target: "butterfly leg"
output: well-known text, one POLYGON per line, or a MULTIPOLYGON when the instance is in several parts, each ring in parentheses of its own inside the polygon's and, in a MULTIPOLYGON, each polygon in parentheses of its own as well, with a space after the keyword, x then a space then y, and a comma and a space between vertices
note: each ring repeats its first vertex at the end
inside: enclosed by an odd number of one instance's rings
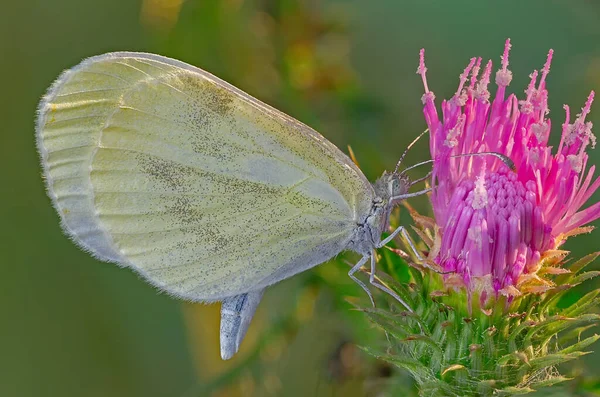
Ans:
POLYGON ((238 350, 254 315, 256 309, 264 292, 264 288, 263 290, 247 293, 227 298, 222 301, 221 310, 220 339, 221 358, 225 360, 231 358, 238 350))
POLYGON ((354 265, 348 273, 348 276, 362 288, 367 294, 373 306, 375 306, 374 298, 373 297, 367 286, 354 275, 367 261, 369 259, 369 255, 364 255, 356 265, 354 265))
POLYGON ((400 233, 405 229, 404 226, 400 226, 394 230, 390 235, 383 240, 382 240, 377 244, 375 248, 381 248, 391 241, 393 239, 400 233))
POLYGON ((383 247, 399 234, 403 236, 409 245, 413 253, 421 263, 424 260, 415 246, 406 229, 404 226, 400 226, 394 230, 388 237, 381 241, 377 244, 376 248, 381 248, 383 247))
POLYGON ((387 293, 394 298, 410 312, 414 312, 411 308, 398 294, 388 287, 378 282, 375 276, 376 268, 376 264, 375 251, 371 256, 371 269, 369 281, 371 285, 387 293))

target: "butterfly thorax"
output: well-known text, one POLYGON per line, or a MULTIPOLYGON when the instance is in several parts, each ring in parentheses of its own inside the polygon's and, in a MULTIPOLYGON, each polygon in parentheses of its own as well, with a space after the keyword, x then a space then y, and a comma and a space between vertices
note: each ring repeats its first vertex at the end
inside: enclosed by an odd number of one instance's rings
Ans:
POLYGON ((384 217, 386 211, 385 206, 385 201, 379 197, 375 197, 372 202, 372 204, 368 214, 361 219, 357 221, 356 228, 348 247, 348 249, 352 250, 362 255, 369 255, 376 246, 379 241, 383 229, 382 228, 385 222, 384 217))
POLYGON ((400 197, 408 192, 410 182, 407 177, 396 173, 392 173, 384 172, 382 176, 372 185, 375 193, 369 213, 357 223, 357 228, 353 237, 349 245, 349 249, 364 255, 370 254, 373 249, 376 248, 381 239, 381 234, 389 227, 389 219, 391 212, 395 205, 401 202, 400 197))

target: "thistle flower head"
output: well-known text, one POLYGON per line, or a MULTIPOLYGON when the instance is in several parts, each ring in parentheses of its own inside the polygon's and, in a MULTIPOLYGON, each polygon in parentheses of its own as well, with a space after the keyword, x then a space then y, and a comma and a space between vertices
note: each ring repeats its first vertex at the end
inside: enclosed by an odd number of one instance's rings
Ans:
POLYGON ((470 290, 480 290, 482 299, 493 294, 515 295, 520 293, 519 286, 538 272, 543 258, 558 249, 570 235, 589 230, 583 226, 600 217, 600 202, 582 210, 583 205, 600 185, 600 178, 594 179, 595 166, 587 167, 587 148, 596 145, 591 122, 586 121, 594 96, 592 91, 580 113, 571 121, 570 109, 565 104, 566 117, 559 146, 554 150, 548 143, 551 128, 546 83, 553 54, 551 49, 541 71, 534 71, 522 99, 506 92, 513 75, 508 68, 510 43, 507 39, 500 67, 495 76, 497 91, 493 100, 488 89, 492 74, 492 62, 488 61, 482 69, 482 58, 473 58, 460 76, 458 89, 451 98, 442 102, 440 119, 435 106, 435 97, 427 85, 423 49, 417 71, 422 77, 426 93, 422 97, 426 121, 430 131, 430 152, 434 160, 432 204, 441 238, 432 258, 444 271, 456 275, 447 277, 448 282, 458 280, 470 290), (498 152, 514 161, 517 170, 513 171, 495 156, 455 156, 483 152, 498 152))
POLYGON ((558 249, 568 237, 592 229, 586 224, 600 218, 600 203, 584 208, 585 203, 600 185, 600 179, 594 179, 595 166, 588 167, 586 149, 595 145, 591 122, 586 121, 594 96, 592 92, 580 113, 571 120, 569 107, 557 148, 547 145, 551 129, 548 113, 546 82, 553 54, 551 50, 541 72, 534 71, 522 99, 505 92, 513 76, 508 68, 510 44, 508 40, 494 81, 498 87, 494 99, 488 90, 493 64, 474 57, 460 77, 458 90, 451 98, 442 102, 442 115, 438 116, 434 96, 427 84, 423 50, 418 71, 424 82, 424 112, 430 133, 430 148, 433 161, 431 200, 435 219, 419 214, 407 204, 421 242, 415 245, 407 235, 402 239, 404 249, 393 250, 400 255, 383 256, 379 264, 390 271, 389 285, 410 305, 410 312, 395 303, 388 309, 364 309, 374 323, 385 330, 389 344, 385 349, 365 349, 377 357, 409 371, 418 385, 421 396, 503 396, 520 395, 567 380, 558 370, 557 366, 586 354, 586 349, 600 338, 589 331, 600 319, 594 312, 600 304, 600 289, 594 289, 570 304, 561 299, 574 286, 600 275, 600 271, 585 271, 585 267, 599 256, 600 252, 591 253, 563 268, 567 252, 558 249), (401 268, 400 257, 409 259, 410 283, 397 283, 394 271, 401 268))

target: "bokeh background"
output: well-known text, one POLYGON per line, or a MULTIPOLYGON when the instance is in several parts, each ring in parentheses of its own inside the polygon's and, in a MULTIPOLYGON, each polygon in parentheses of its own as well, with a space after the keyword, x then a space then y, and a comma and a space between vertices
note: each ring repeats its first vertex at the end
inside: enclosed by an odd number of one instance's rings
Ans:
MULTIPOLYGON (((472 55, 499 60, 506 37, 512 37, 511 68, 514 74, 511 91, 522 93, 531 71, 542 66, 549 47, 556 51, 548 84, 555 142, 563 119, 562 103, 581 108, 591 88, 600 91, 600 3, 594 0, 537 0, 500 2, 429 0, 400 1, 286 0, 12 0, 0 4, 0 366, 0 396, 368 396, 413 395, 414 389, 409 377, 369 358, 355 344, 375 343, 383 337, 346 300, 363 298, 346 274, 348 266, 338 259, 269 289, 238 357, 223 363, 218 351, 218 306, 195 305, 174 300, 143 283, 134 273, 93 260, 64 237, 43 187, 34 140, 34 117, 38 100, 56 76, 85 57, 115 50, 148 51, 180 59, 209 71, 321 131, 328 138, 344 150, 351 144, 366 175, 371 179, 392 167, 408 142, 425 129, 421 108, 422 87, 416 72, 419 48, 426 47, 430 86, 439 98, 450 97, 456 88, 458 76, 472 55)), ((571 367, 577 378, 557 395, 590 395, 597 386, 600 351, 571 367)), ((598 249, 599 233, 572 238, 567 247, 579 255, 598 249)), ((422 142, 408 155, 407 164, 428 158, 427 141, 422 142)), ((590 119, 600 126, 600 104, 596 103, 590 119)), ((599 286, 596 280, 570 296, 575 300, 583 290, 599 286)), ((591 164, 600 164, 598 152, 591 151, 591 164)), ((426 199, 412 203, 427 212, 426 199)))

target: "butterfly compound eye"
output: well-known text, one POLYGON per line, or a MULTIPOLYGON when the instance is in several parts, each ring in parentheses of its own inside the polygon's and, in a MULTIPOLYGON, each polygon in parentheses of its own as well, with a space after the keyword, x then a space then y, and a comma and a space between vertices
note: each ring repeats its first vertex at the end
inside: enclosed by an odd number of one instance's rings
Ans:
POLYGON ((390 195, 393 197, 399 196, 405 194, 407 191, 407 185, 406 181, 397 174, 391 174, 390 177, 389 185, 390 195))

